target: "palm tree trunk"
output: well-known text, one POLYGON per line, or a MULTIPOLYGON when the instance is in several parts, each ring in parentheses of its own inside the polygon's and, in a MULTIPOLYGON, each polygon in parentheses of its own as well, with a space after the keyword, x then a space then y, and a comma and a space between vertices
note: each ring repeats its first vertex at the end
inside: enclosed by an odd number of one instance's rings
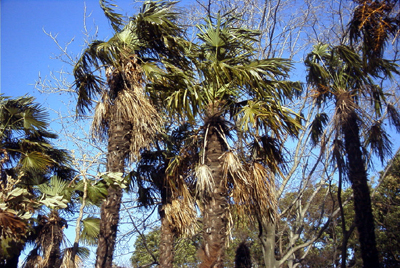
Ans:
POLYGON ((173 262, 174 256, 173 252, 174 248, 173 241, 174 243, 174 232, 165 216, 165 212, 161 210, 160 214, 161 220, 161 233, 159 249, 160 251, 159 263, 160 267, 171 268, 173 267, 173 262))
POLYGON ((65 224, 65 220, 60 217, 58 211, 54 210, 50 212, 50 214, 47 225, 46 232, 47 232, 44 243, 43 247, 44 249, 44 259, 47 260, 42 268, 60 267, 61 263, 61 252, 60 247, 63 240, 63 229, 65 224))
MULTIPOLYGON (((96 268, 111 268, 112 266, 113 254, 115 246, 117 232, 119 219, 119 214, 122 197, 122 189, 118 186, 114 186, 109 188, 106 200, 102 203, 101 210, 100 230, 99 235, 96 262, 96 268)), ((116 122, 111 116, 109 131, 108 151, 107 160, 107 172, 124 172, 125 160, 129 147, 129 140, 127 136, 129 133, 129 124, 126 122, 116 122)), ((113 110, 117 110, 115 106, 113 110)))
POLYGON ((203 244, 201 256, 202 263, 201 263, 200 268, 207 268, 211 267, 216 268, 220 268, 224 267, 223 259, 224 255, 228 221, 226 212, 228 204, 226 191, 223 178, 223 173, 221 160, 219 158, 225 150, 225 146, 219 137, 217 132, 214 127, 210 127, 210 132, 207 138, 207 144, 205 152, 206 158, 206 163, 210 168, 212 173, 215 186, 211 193, 205 197, 203 219, 204 223, 203 230, 203 244))
POLYGON ((367 181, 367 174, 364 161, 362 155, 357 117, 356 113, 353 109, 349 114, 342 127, 345 141, 345 146, 347 157, 349 172, 349 180, 351 181, 354 198, 355 220, 359 235, 359 239, 361 247, 361 252, 364 268, 374 268, 379 267, 379 260, 375 237, 374 226, 374 220, 372 212, 370 193, 367 181))

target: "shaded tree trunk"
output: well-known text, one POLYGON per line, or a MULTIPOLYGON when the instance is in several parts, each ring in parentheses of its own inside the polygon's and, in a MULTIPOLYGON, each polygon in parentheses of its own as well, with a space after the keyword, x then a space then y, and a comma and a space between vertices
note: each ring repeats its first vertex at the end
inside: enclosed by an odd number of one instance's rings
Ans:
POLYGON ((262 223, 260 219, 259 220, 259 238, 261 242, 264 261, 265 267, 270 268, 275 268, 277 264, 275 256, 275 232, 276 228, 275 223, 270 222, 266 223, 262 223))
POLYGON ((161 210, 160 214, 161 220, 161 233, 159 249, 160 253, 159 262, 160 267, 171 268, 173 267, 174 253, 174 244, 173 246, 175 234, 170 224, 166 218, 165 216, 165 212, 161 210))
POLYGON ((47 225, 45 229, 46 235, 44 239, 45 240, 43 245, 44 255, 44 259, 47 259, 43 268, 47 268, 60 267, 61 263, 61 252, 60 247, 63 240, 63 229, 66 224, 66 222, 63 218, 59 217, 58 211, 54 210, 50 212, 50 216, 46 225, 47 225))
POLYGON ((228 204, 226 191, 223 179, 222 161, 219 158, 226 149, 223 143, 214 127, 210 127, 209 134, 207 138, 207 144, 205 152, 206 158, 206 163, 204 163, 210 167, 213 177, 214 183, 214 189, 204 198, 203 229, 203 242, 202 249, 199 255, 202 262, 199 268, 206 268, 210 267, 215 268, 220 268, 224 267, 224 255, 227 232, 227 226, 228 222, 227 215, 228 204))
POLYGON ((248 246, 245 242, 241 242, 243 243, 240 243, 236 251, 235 258, 235 268, 251 268, 252 266, 250 250, 248 246))
POLYGON ((379 267, 379 260, 375 237, 374 226, 374 220, 372 212, 370 193, 367 181, 367 174, 364 161, 362 155, 357 117, 357 113, 353 110, 349 112, 348 117, 342 126, 345 142, 345 147, 347 155, 349 179, 352 186, 354 198, 355 222, 358 230, 361 249, 361 253, 364 268, 374 268, 379 267))
MULTIPOLYGON (((96 254, 96 268, 111 268, 112 266, 113 254, 115 246, 117 232, 119 219, 119 214, 122 197, 122 189, 118 186, 114 186, 109 188, 106 200, 102 203, 101 210, 100 232, 99 233, 98 246, 96 254)), ((128 122, 117 122, 111 118, 110 120, 107 162, 107 172, 124 172, 125 161, 129 148, 129 138, 130 128, 128 122)), ((114 106, 114 112, 117 110, 114 106)))

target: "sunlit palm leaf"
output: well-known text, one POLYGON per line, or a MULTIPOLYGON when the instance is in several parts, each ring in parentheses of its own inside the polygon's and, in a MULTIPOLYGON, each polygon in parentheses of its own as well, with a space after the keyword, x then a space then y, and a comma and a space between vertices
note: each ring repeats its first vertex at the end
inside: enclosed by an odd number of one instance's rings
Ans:
POLYGON ((98 237, 100 229, 100 219, 98 218, 88 217, 82 221, 83 225, 83 227, 80 238, 83 243, 90 246, 93 246, 97 244, 98 237))

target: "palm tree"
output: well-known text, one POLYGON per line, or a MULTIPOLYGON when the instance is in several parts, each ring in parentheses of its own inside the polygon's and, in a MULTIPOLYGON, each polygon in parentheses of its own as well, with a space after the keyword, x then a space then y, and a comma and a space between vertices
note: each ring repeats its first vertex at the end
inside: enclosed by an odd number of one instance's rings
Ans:
POLYGON ((189 124, 185 124, 172 128, 171 126, 165 127, 164 133, 159 133, 153 143, 152 149, 141 151, 141 158, 138 163, 134 178, 138 188, 138 201, 140 205, 145 207, 158 205, 161 224, 160 231, 159 258, 158 262, 161 267, 173 267, 174 253, 174 244, 175 238, 181 235, 189 235, 195 232, 196 213, 194 209, 194 202, 188 186, 182 178, 190 172, 191 162, 195 161, 197 154, 198 146, 194 132, 189 124), (174 162, 174 167, 172 168, 171 162, 174 162))
POLYGON ((28 220, 39 207, 49 200, 40 198, 34 189, 37 185, 48 182, 52 175, 56 175, 65 180, 71 178, 75 172, 69 167, 70 158, 66 151, 55 148, 51 145, 50 140, 58 136, 46 130, 49 126, 47 112, 38 104, 34 103, 34 98, 26 96, 13 99, 0 95, 0 136, 1 148, 0 153, 1 157, 0 192, 1 207, 0 212, 0 224, 2 248, 10 248, 9 254, 1 258, 0 267, 17 267, 20 254, 25 245, 27 233, 32 227, 28 220), (13 235, 7 235, 10 230, 13 235))
MULTIPOLYGON (((398 112, 392 110, 390 104, 386 101, 383 89, 374 83, 374 78, 378 78, 376 69, 372 74, 369 69, 365 69, 361 58, 352 48, 343 45, 332 47, 320 44, 315 46, 313 51, 307 57, 305 63, 308 69, 307 81, 313 88, 315 93, 313 96, 320 105, 333 99, 335 110, 333 116, 334 127, 336 131, 336 137, 333 145, 334 151, 340 151, 339 146, 343 146, 347 161, 340 155, 335 158, 340 169, 346 172, 352 186, 354 199, 354 206, 356 218, 355 222, 358 230, 364 267, 379 267, 378 251, 376 247, 373 218, 366 166, 366 156, 363 152, 362 133, 366 133, 365 143, 370 145, 382 160, 390 153, 390 142, 387 135, 382 126, 382 109, 387 106, 394 118, 399 118, 398 112), (360 129, 365 126, 370 126, 368 130, 360 129), (368 111, 368 104, 372 106, 368 111)), ((381 60, 385 65, 379 66, 389 78, 393 70, 397 73, 395 65, 389 61, 381 60)))
MULTIPOLYGON (((93 41, 85 50, 74 68, 75 83, 76 91, 78 95, 77 110, 79 114, 84 114, 91 106, 96 98, 98 98, 93 124, 93 132, 100 140, 108 138, 107 173, 123 174, 126 161, 132 162, 138 158, 140 149, 148 146, 159 129, 162 120, 144 93, 144 85, 152 80, 172 71, 176 68, 183 68, 187 64, 182 55, 183 48, 181 44, 181 30, 175 23, 176 15, 173 11, 174 2, 159 2, 145 1, 137 16, 131 18, 123 25, 122 16, 115 11, 115 5, 103 0, 99 2, 106 16, 110 21, 115 33, 108 41, 93 41), (101 79, 101 71, 105 72, 106 82, 101 79)), ((109 189, 107 199, 102 203, 99 241, 97 251, 96 267, 111 267, 119 218, 119 212, 122 195, 121 187, 113 187, 109 189)))
MULTIPOLYGON (((197 81, 172 92, 168 98, 169 109, 173 113, 177 113, 186 120, 194 121, 200 116, 202 120, 202 147, 195 170, 197 196, 201 203, 201 210, 203 214, 203 246, 199 253, 202 260, 201 267, 223 267, 223 258, 225 245, 230 228, 229 203, 238 205, 256 202, 264 210, 269 210, 273 212, 264 216, 273 216, 274 206, 273 198, 267 188, 268 182, 262 167, 252 163, 248 169, 235 151, 228 139, 239 137, 250 139, 268 136, 280 139, 286 134, 296 135, 299 125, 295 119, 295 114, 280 103, 283 98, 293 96, 295 91, 299 89, 299 84, 284 80, 291 66, 288 60, 280 59, 255 59, 254 45, 259 32, 235 27, 235 18, 219 17, 207 19, 205 25, 198 26, 199 31, 198 38, 201 44, 193 45, 188 55, 198 70, 197 81), (261 188, 257 189, 256 184, 260 182, 261 188)), ((244 208, 239 211, 248 212, 244 208)))

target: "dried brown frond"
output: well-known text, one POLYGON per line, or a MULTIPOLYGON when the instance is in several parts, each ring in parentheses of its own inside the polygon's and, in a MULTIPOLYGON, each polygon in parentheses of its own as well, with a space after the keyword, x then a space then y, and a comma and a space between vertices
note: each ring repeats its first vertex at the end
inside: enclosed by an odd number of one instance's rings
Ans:
POLYGON ((262 165, 255 162, 249 166, 249 174, 251 183, 250 192, 250 203, 252 212, 260 214, 264 222, 265 221, 270 221, 275 222, 277 215, 276 209, 277 205, 275 194, 275 184, 273 175, 269 173, 267 169, 262 165))
POLYGON ((25 233, 26 229, 26 224, 23 220, 12 213, 7 211, 2 211, 4 210, 0 209, 0 238, 2 239, 10 237, 12 238, 16 238, 20 237, 20 235, 25 233))
POLYGON ((319 99, 324 97, 322 96, 328 95, 332 92, 331 91, 330 87, 327 86, 322 84, 318 84, 318 87, 314 88, 312 88, 309 90, 310 94, 309 96, 313 99, 319 99))
POLYGON ((71 247, 72 248, 68 248, 64 249, 64 252, 61 265, 60 268, 76 268, 83 267, 84 263, 82 259, 81 259, 77 253, 75 256, 74 263, 71 259, 73 248, 71 247))
POLYGON ((203 164, 204 165, 200 165, 196 166, 195 171, 195 177, 197 178, 196 189, 196 193, 201 197, 205 196, 206 195, 211 192, 214 187, 214 181, 213 176, 211 170, 208 166, 203 164))
POLYGON ((130 144, 130 161, 135 161, 139 156, 140 149, 147 148, 154 139, 155 135, 159 130, 162 122, 162 118, 159 115, 154 107, 149 101, 143 92, 142 88, 134 87, 134 90, 123 90, 118 92, 118 96, 114 102, 112 109, 118 109, 113 113, 114 117, 109 120, 125 121, 131 123, 130 144))
POLYGON ((27 257, 23 265, 23 268, 34 268, 43 267, 43 263, 42 265, 43 260, 41 256, 39 254, 37 249, 35 249, 31 251, 27 257))
POLYGON ((91 128, 92 137, 97 138, 101 141, 105 140, 107 136, 108 119, 110 107, 110 101, 108 93, 104 91, 102 95, 100 103, 99 101, 96 106, 91 128))
POLYGON ((345 91, 346 92, 341 92, 336 95, 336 107, 334 117, 334 124, 335 126, 339 126, 341 125, 348 120, 349 116, 353 114, 357 107, 353 100, 351 95, 350 93, 345 91))
POLYGON ((232 179, 234 186, 239 185, 243 185, 245 186, 249 184, 246 172, 242 163, 234 152, 230 151, 229 152, 225 152, 220 158, 222 158, 223 162, 223 172, 225 180, 228 181, 228 179, 232 179))
POLYGON ((144 83, 143 76, 143 71, 141 66, 139 62, 138 64, 138 59, 136 54, 132 54, 134 55, 129 55, 125 60, 126 62, 122 64, 123 72, 126 81, 129 81, 130 85, 134 87, 138 87, 142 88, 144 83))
POLYGON ((197 218, 196 211, 193 205, 193 202, 188 203, 181 199, 174 199, 171 203, 164 206, 163 208, 165 212, 165 216, 169 223, 170 223, 176 234, 181 235, 189 236, 193 236, 198 228, 197 224, 197 218))
POLYGON ((184 202, 188 204, 193 204, 194 202, 193 197, 191 193, 187 184, 184 179, 181 175, 177 175, 176 177, 168 176, 167 179, 168 187, 171 191, 172 195, 173 198, 178 199, 178 198, 182 199, 182 202, 184 202))

